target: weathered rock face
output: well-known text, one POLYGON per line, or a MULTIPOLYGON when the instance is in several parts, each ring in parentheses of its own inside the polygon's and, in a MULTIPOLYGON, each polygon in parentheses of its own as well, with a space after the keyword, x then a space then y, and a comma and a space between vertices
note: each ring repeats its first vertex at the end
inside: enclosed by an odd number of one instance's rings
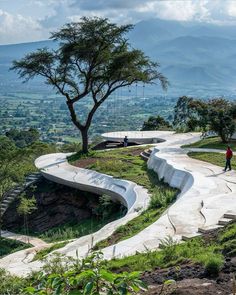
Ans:
MULTIPOLYGON (((29 230, 36 232, 43 232, 53 227, 69 222, 78 222, 91 216, 94 210, 99 204, 99 196, 97 195, 84 192, 50 182, 46 180, 42 180, 37 186, 33 192, 30 188, 25 194, 30 197, 34 196, 37 202, 37 209, 28 217, 29 223, 29 230)), ((18 214, 17 209, 20 200, 16 200, 7 210, 3 217, 3 227, 9 230, 19 230, 23 228, 24 218, 18 214)))

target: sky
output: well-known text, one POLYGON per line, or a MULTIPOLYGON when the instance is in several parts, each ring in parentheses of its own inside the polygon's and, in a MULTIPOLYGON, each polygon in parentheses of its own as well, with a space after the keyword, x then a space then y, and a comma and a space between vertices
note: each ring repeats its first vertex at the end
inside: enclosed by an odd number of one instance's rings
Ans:
POLYGON ((192 21, 214 23, 221 25, 225 25, 236 24, 236 0, 0 0, 0 44, 18 43, 42 40, 48 39, 51 33, 66 23, 79 20, 83 16, 92 16, 107 17, 112 21, 121 24, 131 23, 134 24, 142 20, 146 20, 152 18, 159 18, 167 20, 175 20, 188 22, 192 21))

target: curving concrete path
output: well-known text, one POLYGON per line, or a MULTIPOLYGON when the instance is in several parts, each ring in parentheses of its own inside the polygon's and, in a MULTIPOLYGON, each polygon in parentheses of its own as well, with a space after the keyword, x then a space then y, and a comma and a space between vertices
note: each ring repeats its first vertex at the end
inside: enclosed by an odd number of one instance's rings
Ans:
MULTIPOLYGON (((133 237, 106 248, 103 251, 105 258, 120 257, 149 249, 156 249, 165 237, 170 236, 179 241, 183 238, 199 235, 199 231, 207 231, 219 227, 218 222, 220 221, 227 223, 227 218, 222 218, 227 212, 229 221, 236 216, 236 173, 232 171, 223 173, 221 168, 211 164, 192 159, 187 156, 188 150, 181 149, 181 145, 190 143, 199 140, 201 134, 175 134, 171 132, 159 132, 158 137, 164 140, 155 147, 148 161, 148 167, 156 171, 158 175, 171 185, 181 190, 176 202, 154 223, 133 237)), ((77 250, 81 257, 87 255, 89 248, 97 242, 109 236, 119 225, 124 224, 139 214, 138 209, 147 207, 149 198, 147 192, 135 184, 124 180, 119 180, 107 175, 69 165, 64 154, 53 154, 40 157, 36 160, 36 164, 41 170, 44 176, 50 180, 89 191, 109 194, 114 198, 124 203, 128 209, 127 215, 121 219, 110 223, 93 235, 86 236, 73 241, 57 251, 64 254, 75 257, 77 250)), ((33 270, 41 268, 42 262, 30 262, 32 258, 30 255, 26 256, 26 251, 19 251, 0 260, 0 266, 15 274, 23 275, 33 270)))

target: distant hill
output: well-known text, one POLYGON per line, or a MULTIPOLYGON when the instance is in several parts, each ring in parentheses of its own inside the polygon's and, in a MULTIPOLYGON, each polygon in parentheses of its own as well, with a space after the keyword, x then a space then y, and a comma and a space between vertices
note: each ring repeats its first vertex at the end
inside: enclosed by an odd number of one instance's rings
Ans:
MULTIPOLYGON (((220 26, 212 24, 192 23, 172 21, 168 21, 157 19, 138 22, 134 29, 130 32, 128 37, 132 46, 137 47, 145 51, 145 53, 161 63, 161 71, 167 76, 173 87, 181 89, 184 87, 198 85, 198 87, 205 87, 214 89, 214 87, 221 88, 226 90, 235 88, 236 82, 236 26, 220 26)), ((13 59, 18 59, 30 52, 43 47, 55 48, 56 44, 49 40, 38 42, 8 45, 4 45, 0 46, 0 73, 1 85, 6 85, 10 82, 19 84, 16 74, 8 71, 13 59)))

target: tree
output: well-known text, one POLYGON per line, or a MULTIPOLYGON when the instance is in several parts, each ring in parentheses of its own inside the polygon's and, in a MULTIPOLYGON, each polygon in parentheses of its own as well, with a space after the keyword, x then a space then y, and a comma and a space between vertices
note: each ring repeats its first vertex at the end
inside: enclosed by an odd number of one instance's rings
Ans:
POLYGON ((28 129, 30 130, 22 130, 12 129, 6 132, 6 136, 10 139, 14 141, 17 147, 25 147, 39 140, 39 133, 36 129, 32 128, 28 129))
POLYGON ((88 150, 88 131, 95 113, 101 105, 113 92, 122 87, 128 86, 138 82, 149 83, 160 82, 162 87, 166 89, 168 84, 167 80, 158 70, 159 65, 148 58, 142 51, 131 48, 125 36, 128 31, 132 29, 132 25, 123 25, 119 26, 108 21, 108 19, 94 17, 94 18, 83 17, 79 22, 68 23, 50 36, 52 40, 59 42, 59 48, 55 51, 44 48, 32 53, 28 54, 19 61, 14 61, 12 69, 16 71, 26 81, 40 75, 45 79, 47 84, 51 85, 56 91, 65 97, 73 124, 79 129, 82 137, 82 149, 85 154, 88 150), (84 99, 92 99, 92 105, 87 114, 82 114, 77 108, 77 103, 84 99), (82 119, 84 115, 86 119, 82 119))
POLYGON ((204 101, 199 99, 195 99, 184 96, 179 99, 175 107, 175 116, 173 124, 177 129, 179 128, 188 131, 193 131, 199 128, 204 131, 211 130, 220 136, 222 142, 226 143, 234 133, 235 129, 236 108, 236 104, 229 101, 223 98, 215 98, 210 100, 204 101))
POLYGON ((207 103, 204 101, 199 99, 195 99, 191 97, 183 96, 178 99, 178 100, 176 105, 174 109, 174 118, 173 125, 177 129, 183 130, 186 131, 193 131, 198 127, 204 130, 205 131, 207 124, 207 116, 208 112, 207 107, 207 103))
POLYGON ((163 117, 159 116, 155 117, 154 116, 150 116, 147 121, 144 122, 141 130, 143 131, 152 130, 170 130, 171 128, 171 126, 168 121, 166 121, 163 117))
POLYGON ((208 102, 208 114, 210 129, 216 132, 220 137, 223 143, 227 143, 233 134, 235 130, 235 120, 234 122, 235 114, 235 105, 228 101, 222 98, 218 98, 220 99, 214 99, 208 102))
MULTIPOLYGON (((37 209, 36 203, 36 199, 34 197, 30 198, 30 199, 26 197, 25 193, 21 195, 20 199, 20 203, 17 209, 17 213, 18 211, 19 215, 23 215, 24 219, 24 224, 25 232, 26 236, 29 236, 29 230, 28 221, 28 217, 33 211, 37 209)), ((29 237, 28 238, 28 244, 29 242, 29 237)))

